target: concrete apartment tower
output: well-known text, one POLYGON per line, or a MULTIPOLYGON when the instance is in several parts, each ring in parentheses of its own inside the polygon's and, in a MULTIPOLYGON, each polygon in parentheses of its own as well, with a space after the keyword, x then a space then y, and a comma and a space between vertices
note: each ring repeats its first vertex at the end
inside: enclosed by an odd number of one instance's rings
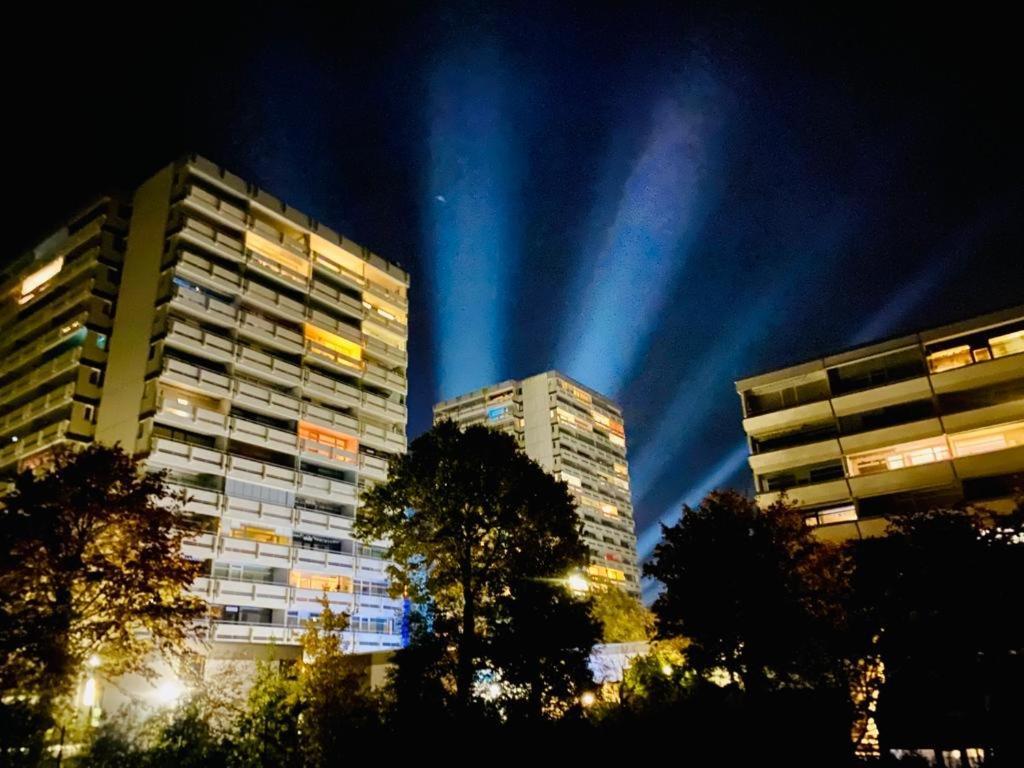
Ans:
POLYGON ((211 606, 209 635, 214 653, 273 642, 283 649, 296 644, 302 619, 320 611, 318 599, 325 590, 334 608, 352 613, 346 646, 356 652, 399 647, 402 603, 389 598, 381 548, 356 543, 351 532, 361 487, 385 479, 389 458, 406 451, 407 273, 203 158, 193 156, 162 169, 124 201, 102 200, 4 271, 0 291, 0 474, 43 462, 49 449, 64 441, 117 443, 145 458, 148 467, 169 470, 172 484, 188 489, 191 510, 209 518, 208 532, 187 544, 187 554, 207 564, 205 574, 193 587, 211 606))
POLYGON ((506 381, 441 402, 434 407, 434 422, 447 419, 462 425, 483 424, 514 436, 520 448, 547 471, 567 483, 576 503, 584 528, 584 538, 590 552, 589 578, 597 582, 613 584, 639 597, 640 586, 635 529, 630 490, 624 426, 621 410, 611 400, 554 370, 517 381, 506 381))
POLYGON ((737 381, 758 501, 768 505, 783 492, 806 512, 806 521, 824 538, 838 540, 882 534, 885 526, 884 514, 915 508, 925 509, 966 501, 1001 511, 1011 508, 1014 489, 1024 487, 1024 305, 969 320, 865 346, 737 381))

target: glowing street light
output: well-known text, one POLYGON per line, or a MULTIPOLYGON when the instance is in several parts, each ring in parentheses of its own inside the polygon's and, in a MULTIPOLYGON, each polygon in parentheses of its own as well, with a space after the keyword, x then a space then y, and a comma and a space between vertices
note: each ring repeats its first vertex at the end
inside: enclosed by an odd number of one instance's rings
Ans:
POLYGON ((589 691, 585 691, 580 697, 580 702, 583 707, 590 707, 594 705, 596 701, 596 697, 594 693, 589 691))
POLYGON ((176 705, 178 701, 185 692, 184 686, 177 680, 166 680, 156 689, 155 696, 157 700, 161 705, 169 707, 176 705))
POLYGON ((590 582, 582 573, 574 572, 567 577, 567 583, 570 589, 575 592, 587 592, 590 588, 590 582))

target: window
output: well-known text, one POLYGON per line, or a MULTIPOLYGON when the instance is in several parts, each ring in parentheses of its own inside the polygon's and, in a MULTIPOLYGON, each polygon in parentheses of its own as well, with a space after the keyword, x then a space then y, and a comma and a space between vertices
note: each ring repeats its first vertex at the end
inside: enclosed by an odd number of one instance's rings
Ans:
POLYGON ((28 276, 22 281, 21 288, 21 294, 23 301, 38 288, 43 285, 55 276, 61 271, 64 262, 63 257, 58 257, 28 276))
POLYGON ((988 453, 1024 445, 1024 421, 1007 424, 950 435, 950 442, 954 455, 958 457, 988 453))
POLYGON ((929 370, 934 373, 965 366, 973 362, 970 345, 963 345, 932 353, 927 357, 929 370))
POLYGON ((991 351, 992 357, 997 358, 1024 352, 1024 330, 1020 330, 989 339, 989 344, 991 351))
POLYGON ((850 477, 864 475, 928 464, 950 459, 950 452, 945 436, 940 436, 852 455, 847 458, 850 477))

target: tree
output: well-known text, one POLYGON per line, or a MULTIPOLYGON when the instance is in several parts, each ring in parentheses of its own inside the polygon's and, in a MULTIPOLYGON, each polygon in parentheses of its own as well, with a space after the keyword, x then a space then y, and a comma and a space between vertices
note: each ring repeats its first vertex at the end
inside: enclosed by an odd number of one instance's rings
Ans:
POLYGON ((592 648, 600 637, 600 622, 591 615, 589 600, 574 595, 563 584, 538 581, 523 581, 510 593, 499 598, 495 624, 488 643, 488 655, 504 686, 504 705, 509 718, 535 722, 547 719, 556 719, 579 705, 580 696, 593 687, 593 678, 589 665, 592 648))
POLYGON ((342 636, 349 624, 348 614, 334 612, 325 594, 321 599, 322 610, 319 616, 307 621, 301 642, 302 656, 298 678, 301 701, 300 727, 307 765, 316 768, 333 764, 336 756, 343 753, 349 732, 374 725, 376 715, 368 699, 367 678, 356 665, 351 655, 342 650, 342 636))
POLYGON ((169 492, 162 473, 146 473, 121 448, 93 445, 81 450, 57 449, 46 471, 18 473, 0 505, 0 591, 6 598, 0 606, 0 690, 5 700, 22 696, 38 700, 45 711, 72 692, 88 659, 99 659, 98 673, 110 677, 132 672, 147 674, 147 657, 156 652, 175 657, 186 652, 195 621, 206 612, 202 601, 187 591, 201 566, 183 555, 180 542, 195 529, 182 504, 183 499, 169 492))
POLYGON ((594 589, 592 596, 592 613, 602 626, 602 640, 607 643, 621 643, 646 641, 652 638, 656 630, 654 614, 635 597, 618 588, 594 589))
POLYGON ((843 600, 848 586, 849 566, 841 548, 816 540, 798 512, 783 500, 762 511, 754 501, 732 491, 710 493, 697 508, 684 507, 681 520, 673 527, 662 527, 663 541, 655 548, 653 560, 645 566, 645 574, 660 580, 666 586, 653 605, 660 637, 685 637, 691 640, 686 653, 689 663, 704 676, 721 667, 749 692, 758 693, 775 688, 837 683, 841 677, 840 641, 843 622, 843 600))
POLYGON ((1019 691, 1024 682, 1024 633, 1019 622, 1020 585, 1024 567, 1024 521, 1020 505, 1015 515, 996 515, 982 508, 938 509, 890 516, 887 536, 851 543, 857 569, 852 614, 862 639, 885 664, 876 720, 882 741, 895 746, 918 744, 956 748, 988 744, 1006 749, 1018 740, 1021 709, 1019 691))
POLYGON ((455 654, 455 678, 452 685, 460 713, 468 712, 482 647, 478 640, 491 627, 497 599, 535 578, 560 578, 586 561, 586 550, 580 539, 581 526, 567 487, 517 450, 513 437, 477 425, 462 429, 445 420, 413 442, 408 453, 393 463, 388 481, 377 485, 364 494, 355 528, 362 539, 387 541, 395 595, 406 589, 413 600, 431 599, 437 618, 436 627, 448 629, 455 654))
POLYGON ((235 723, 229 764, 234 768, 271 768, 300 764, 302 751, 298 733, 298 722, 301 709, 300 693, 297 679, 278 664, 259 662, 253 684, 247 695, 244 709, 235 723))

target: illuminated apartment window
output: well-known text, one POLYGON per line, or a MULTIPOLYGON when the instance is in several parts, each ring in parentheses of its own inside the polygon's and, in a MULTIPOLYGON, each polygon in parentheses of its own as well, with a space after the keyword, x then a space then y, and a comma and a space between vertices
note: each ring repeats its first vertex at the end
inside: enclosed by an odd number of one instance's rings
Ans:
POLYGON ((63 257, 58 257, 28 276, 22 281, 21 288, 21 296, 23 299, 55 276, 61 271, 64 261, 63 257))
POLYGON ((311 351, 339 364, 362 371, 362 348, 360 344, 307 323, 303 326, 305 338, 313 343, 311 351))
POLYGON ((929 370, 934 373, 965 366, 973 362, 970 345, 963 345, 952 348, 931 353, 927 358, 929 370))
POLYGON ((257 259, 264 267, 297 281, 304 283, 310 272, 310 266, 308 261, 300 256, 291 252, 282 246, 251 232, 246 232, 245 246, 254 253, 257 259))
POLYGON ((850 477, 864 475, 899 469, 942 461, 950 458, 949 448, 945 437, 942 436, 852 455, 847 457, 847 461, 850 477))
POLYGON ((315 590, 319 592, 337 592, 352 593, 352 581, 350 577, 340 575, 334 576, 306 573, 298 571, 291 571, 289 580, 290 585, 298 588, 315 590))
POLYGON ((611 443, 620 447, 625 447, 625 441, 623 437, 617 435, 611 434, 608 439, 611 443))
POLYGON ((240 538, 265 543, 269 543, 287 545, 289 542, 287 537, 279 534, 273 529, 251 526, 240 526, 242 527, 232 529, 229 534, 232 538, 240 538))
POLYGON ((581 478, 563 471, 559 474, 561 474, 561 479, 567 483, 571 486, 577 487, 582 487, 582 482, 581 478))
POLYGON ((587 572, 593 577, 600 579, 605 579, 613 581, 625 581, 625 574, 621 570, 609 567, 597 565, 591 565, 587 567, 587 572))
POLYGON ((1024 353, 1024 330, 1019 330, 1014 332, 989 339, 989 344, 991 351, 992 357, 997 358, 1020 353, 1024 353))
POLYGON ((299 426, 299 437, 304 439, 303 450, 347 463, 356 463, 359 444, 357 438, 305 422, 301 422, 299 426))
POLYGON ((960 457, 994 452, 1024 445, 1024 421, 1007 424, 950 435, 949 439, 954 456, 960 457))

